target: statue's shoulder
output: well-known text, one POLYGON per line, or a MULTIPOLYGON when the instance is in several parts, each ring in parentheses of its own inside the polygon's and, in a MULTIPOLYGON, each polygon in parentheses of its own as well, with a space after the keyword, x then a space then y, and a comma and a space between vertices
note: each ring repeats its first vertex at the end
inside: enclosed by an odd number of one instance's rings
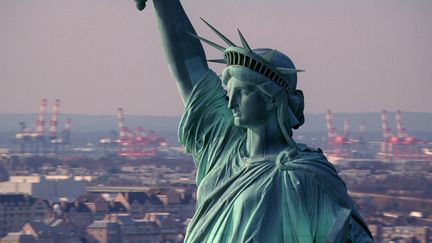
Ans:
POLYGON ((310 172, 315 174, 324 175, 337 175, 337 172, 335 168, 327 159, 320 148, 314 148, 305 144, 298 143, 297 146, 298 149, 294 150, 286 150, 281 152, 278 157, 277 162, 281 167, 281 169, 294 170, 298 170, 306 172, 310 172))
POLYGON ((317 153, 323 155, 323 151, 319 148, 315 148, 305 144, 299 143, 297 143, 297 146, 301 152, 307 155, 309 153, 313 153, 311 154, 317 153))
POLYGON ((330 164, 330 163, 325 156, 322 149, 320 148, 315 148, 305 144, 298 143, 297 145, 299 149, 299 154, 296 160, 300 162, 307 160, 311 162, 321 163, 326 164, 330 164))

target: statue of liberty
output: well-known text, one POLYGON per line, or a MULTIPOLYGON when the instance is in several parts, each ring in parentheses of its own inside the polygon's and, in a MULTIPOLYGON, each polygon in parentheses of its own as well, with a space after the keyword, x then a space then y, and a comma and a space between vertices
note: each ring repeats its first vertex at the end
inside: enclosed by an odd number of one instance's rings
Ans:
MULTIPOLYGON (((298 129, 304 122, 304 108, 303 93, 296 89, 298 70, 287 56, 277 50, 266 48, 253 50, 239 31, 241 45, 237 45, 208 23, 204 21, 225 44, 220 45, 198 36, 183 9, 179 0, 154 0, 153 4, 162 42, 170 72, 176 81, 185 106, 179 129, 179 140, 192 155, 196 166, 197 202, 195 214, 187 228, 185 242, 203 243, 248 242, 287 242, 294 243, 323 242, 373 242, 372 236, 349 196, 345 185, 320 150, 296 143, 292 138, 292 129, 298 129), (227 64, 220 79, 209 67, 200 40, 223 52, 223 58, 210 61, 227 64), (226 85, 227 91, 222 87, 226 85)), ((138 9, 144 9, 146 0, 136 0, 138 9)))

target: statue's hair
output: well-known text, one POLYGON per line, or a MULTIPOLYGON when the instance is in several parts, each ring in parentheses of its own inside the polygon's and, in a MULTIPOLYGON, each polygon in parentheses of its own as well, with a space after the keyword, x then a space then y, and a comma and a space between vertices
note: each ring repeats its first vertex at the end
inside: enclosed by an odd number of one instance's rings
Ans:
POLYGON ((290 108, 295 115, 299 123, 295 125, 294 124, 292 128, 297 129, 302 125, 303 125, 305 121, 304 112, 304 96, 302 91, 297 89, 294 93, 290 94, 288 94, 288 104, 290 108))
POLYGON ((292 115, 288 114, 284 114, 289 116, 290 127, 296 129, 300 127, 305 121, 304 116, 304 98, 303 94, 301 90, 297 90, 293 92, 288 92, 280 87, 274 82, 265 76, 248 68, 240 66, 229 66, 224 69, 222 76, 222 80, 224 84, 227 84, 229 80, 233 77, 241 81, 245 81, 245 82, 259 86, 264 83, 269 84, 263 89, 261 86, 259 90, 267 96, 271 98, 281 92, 285 93, 287 99, 281 99, 283 103, 283 101, 287 102, 290 110, 289 113, 292 113, 292 115))
POLYGON ((241 81, 244 81, 253 84, 257 85, 261 84, 264 82, 272 81, 263 75, 248 68, 240 66, 227 66, 223 71, 222 76, 222 80, 225 85, 227 85, 228 81, 233 77, 241 81))

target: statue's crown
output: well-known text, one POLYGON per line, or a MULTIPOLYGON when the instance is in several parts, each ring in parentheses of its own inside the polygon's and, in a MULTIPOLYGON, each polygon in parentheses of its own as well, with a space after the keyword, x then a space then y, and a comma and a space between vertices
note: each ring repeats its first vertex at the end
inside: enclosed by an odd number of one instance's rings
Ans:
POLYGON ((258 49, 252 50, 239 29, 238 31, 242 45, 242 47, 237 46, 220 32, 207 22, 201 18, 203 22, 221 38, 229 47, 226 48, 206 39, 191 33, 191 34, 207 44, 223 52, 224 52, 224 59, 217 59, 207 60, 210 62, 225 64, 228 66, 235 65, 246 67, 265 76, 279 85, 287 91, 295 91, 296 87, 296 73, 304 71, 295 68, 294 65, 290 59, 282 53, 276 50, 268 49, 258 49))

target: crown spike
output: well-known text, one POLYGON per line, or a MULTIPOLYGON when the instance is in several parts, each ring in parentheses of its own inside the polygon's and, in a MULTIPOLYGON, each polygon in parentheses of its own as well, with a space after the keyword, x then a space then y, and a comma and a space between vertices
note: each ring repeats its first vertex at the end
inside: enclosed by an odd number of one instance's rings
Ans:
POLYGON ((223 64, 227 64, 226 60, 224 59, 211 59, 206 61, 211 62, 223 64))
POLYGON ((268 62, 271 62, 271 60, 276 52, 276 49, 273 49, 273 50, 266 54, 262 56, 264 59, 265 60, 268 62))
POLYGON ((284 75, 296 73, 300 72, 304 72, 306 70, 296 69, 288 68, 284 68, 278 67, 277 69, 280 73, 284 75))
POLYGON ((247 49, 247 50, 252 52, 252 50, 246 40, 238 28, 238 32, 242 43, 243 48, 247 49))
POLYGON ((230 46, 234 46, 235 47, 236 45, 221 33, 215 28, 207 22, 202 18, 200 19, 211 29, 227 44, 230 46))
POLYGON ((206 39, 189 32, 187 32, 191 35, 199 39, 209 45, 223 52, 224 52, 226 48, 215 43, 206 39))

